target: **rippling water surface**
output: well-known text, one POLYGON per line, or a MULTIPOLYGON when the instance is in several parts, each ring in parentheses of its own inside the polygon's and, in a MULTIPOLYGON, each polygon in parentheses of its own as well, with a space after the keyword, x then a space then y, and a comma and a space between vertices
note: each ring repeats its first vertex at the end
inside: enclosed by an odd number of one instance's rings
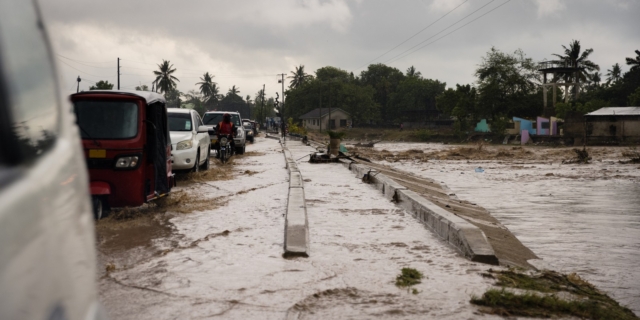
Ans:
POLYGON ((608 293, 640 315, 640 170, 637 165, 625 165, 604 161, 586 165, 528 164, 500 163, 488 161, 430 161, 425 163, 394 163, 389 165, 446 183, 462 199, 468 200, 484 207, 509 228, 522 242, 536 253, 542 260, 534 261, 534 265, 568 273, 575 272, 608 293), (484 168, 484 173, 476 173, 474 169, 480 166, 484 168))

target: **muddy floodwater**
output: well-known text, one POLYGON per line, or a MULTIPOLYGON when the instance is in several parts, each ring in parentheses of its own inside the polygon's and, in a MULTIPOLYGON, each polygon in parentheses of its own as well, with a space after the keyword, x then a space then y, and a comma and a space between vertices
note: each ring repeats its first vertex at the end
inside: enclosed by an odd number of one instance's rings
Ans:
MULTIPOLYGON (((423 160, 377 161, 384 164, 445 183, 461 199, 473 202, 487 209, 504 224, 529 248, 543 260, 529 261, 539 268, 546 268, 567 273, 575 272, 610 294, 622 304, 640 315, 640 164, 621 164, 615 155, 619 150, 615 148, 601 149, 590 164, 563 164, 556 158, 545 160, 533 156, 544 151, 539 147, 524 147, 532 154, 532 160, 503 158, 494 160, 423 160)), ((432 144, 377 144, 375 150, 386 150, 392 152, 411 150, 437 151, 458 147, 432 144)))

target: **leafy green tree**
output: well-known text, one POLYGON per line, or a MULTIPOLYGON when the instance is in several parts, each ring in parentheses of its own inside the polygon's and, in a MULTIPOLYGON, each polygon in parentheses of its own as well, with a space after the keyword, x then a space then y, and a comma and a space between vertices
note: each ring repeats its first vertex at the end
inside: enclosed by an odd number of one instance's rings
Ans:
POLYGON ((333 81, 339 81, 346 82, 350 81, 352 77, 347 71, 334 67, 330 66, 326 66, 318 69, 315 73, 316 73, 316 79, 322 81, 326 82, 333 81))
POLYGON ((146 85, 142 85, 140 86, 136 86, 135 89, 137 91, 149 91, 149 87, 146 85))
POLYGON ((519 49, 512 54, 504 53, 493 47, 482 60, 475 74, 477 78, 477 89, 479 93, 477 115, 480 116, 495 119, 505 116, 515 115, 516 110, 528 109, 531 106, 523 105, 523 101, 526 101, 528 97, 536 93, 540 82, 540 75, 537 70, 537 66, 531 58, 527 58, 523 51, 519 49))
POLYGON ((436 107, 436 97, 444 92, 446 84, 435 80, 419 78, 414 71, 413 75, 409 76, 398 85, 396 92, 393 93, 390 102, 391 107, 388 116, 396 122, 415 121, 425 121, 434 117, 439 113, 436 107))
POLYGON ((635 91, 635 92, 628 96, 628 105, 631 106, 640 106, 640 87, 638 87, 635 91))
POLYGON ((456 84, 456 89, 449 88, 436 99, 438 109, 446 115, 453 116, 457 122, 456 126, 460 131, 464 131, 468 129, 468 119, 475 120, 478 118, 477 102, 477 93, 476 89, 470 85, 462 85, 456 84))
POLYGON ((94 84, 96 85, 89 88, 89 90, 112 90, 114 85, 115 84, 112 84, 107 81, 106 81, 101 80, 94 84))
POLYGON ((181 106, 181 101, 180 97, 182 94, 180 91, 175 88, 172 88, 167 91, 164 94, 166 100, 166 104, 168 108, 180 108, 181 106))
POLYGON ((156 84, 156 91, 160 90, 161 93, 166 93, 172 90, 170 89, 175 89, 177 85, 175 81, 179 81, 179 79, 172 75, 177 70, 173 66, 168 60, 163 60, 162 64, 158 64, 159 71, 152 71, 156 76, 155 82, 156 84))
POLYGON ((207 111, 205 107, 205 101, 206 99, 202 93, 194 90, 190 90, 189 92, 180 94, 185 98, 184 104, 181 105, 183 106, 189 104, 193 105, 193 109, 197 111, 202 117, 206 111, 207 111))
POLYGON ((306 73, 305 73, 304 69, 304 65, 301 65, 297 67, 296 66, 294 71, 291 71, 291 76, 288 76, 289 79, 291 79, 289 86, 290 89, 294 89, 297 88, 302 85, 306 82, 313 79, 313 76, 306 73))
POLYGON ((627 57, 626 60, 626 64, 631 66, 631 70, 633 70, 640 69, 640 50, 635 50, 636 56, 635 58, 627 57))
POLYGON ((406 70, 406 77, 422 77, 421 72, 417 71, 415 67, 413 65, 406 70))
POLYGON ((196 85, 199 85, 200 92, 203 96, 205 101, 206 101, 214 95, 213 89, 215 84, 215 82, 213 82, 213 75, 209 74, 209 72, 207 72, 200 78, 201 82, 196 83, 196 85))
POLYGON ((612 66, 612 68, 607 70, 607 85, 614 84, 621 80, 622 76, 622 71, 620 65, 617 63, 612 66))
POLYGON ((397 90, 398 85, 404 80, 405 76, 400 70, 381 64, 373 64, 368 66, 367 70, 361 72, 360 79, 359 81, 364 85, 370 85, 374 90, 374 100, 380 107, 380 115, 383 121, 389 123, 394 122, 390 117, 393 112, 390 102, 391 97, 397 90))

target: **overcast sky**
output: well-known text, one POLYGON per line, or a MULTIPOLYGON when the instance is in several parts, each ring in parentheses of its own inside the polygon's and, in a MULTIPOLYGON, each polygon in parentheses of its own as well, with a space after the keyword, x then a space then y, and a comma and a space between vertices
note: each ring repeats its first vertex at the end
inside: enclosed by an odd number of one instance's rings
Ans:
POLYGON ((57 58, 63 89, 70 92, 75 90, 77 76, 82 77, 81 88, 87 89, 92 81, 105 80, 116 83, 116 58, 121 57, 121 89, 131 89, 140 84, 150 85, 154 77, 152 72, 163 59, 169 60, 177 69, 178 89, 184 93, 195 88, 199 78, 206 71, 214 74, 223 94, 233 85, 238 86, 243 97, 249 94, 253 97, 266 83, 266 94, 273 97, 280 87, 277 74, 289 72, 302 63, 307 72, 313 74, 318 68, 329 65, 359 74, 370 63, 382 62, 404 71, 413 64, 425 77, 446 82, 448 87, 475 82, 473 74, 482 57, 492 46, 509 53, 519 48, 536 61, 552 59, 551 53, 561 53, 572 39, 580 40, 583 48, 594 48, 591 60, 600 65, 602 74, 615 63, 620 63, 624 72, 628 70, 623 58, 635 56, 634 50, 640 49, 640 0, 310 0, 181 0, 120 0, 98 1, 76 0, 39 0, 57 58), (427 46, 406 56, 400 55, 420 43, 427 46), (425 30, 382 57, 375 59, 428 26, 425 30))

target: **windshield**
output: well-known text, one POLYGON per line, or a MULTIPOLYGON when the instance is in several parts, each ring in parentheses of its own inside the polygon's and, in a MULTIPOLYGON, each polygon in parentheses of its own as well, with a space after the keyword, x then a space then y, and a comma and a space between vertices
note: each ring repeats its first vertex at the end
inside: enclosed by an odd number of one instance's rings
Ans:
POLYGON ((138 126, 138 106, 135 102, 115 101, 107 101, 101 100, 95 101, 89 100, 75 101, 74 108, 77 118, 77 123, 81 128, 80 132, 83 139, 128 139, 137 136, 138 126))
POLYGON ((192 119, 190 113, 168 113, 168 117, 169 131, 192 131, 193 126, 192 125, 192 119))
MULTIPOLYGON (((223 113, 206 113, 204 116, 203 121, 205 125, 218 125, 219 122, 221 122, 223 117, 223 113)), ((240 117, 236 114, 230 114, 231 118, 231 122, 234 123, 235 126, 239 127, 240 125, 240 117)))

